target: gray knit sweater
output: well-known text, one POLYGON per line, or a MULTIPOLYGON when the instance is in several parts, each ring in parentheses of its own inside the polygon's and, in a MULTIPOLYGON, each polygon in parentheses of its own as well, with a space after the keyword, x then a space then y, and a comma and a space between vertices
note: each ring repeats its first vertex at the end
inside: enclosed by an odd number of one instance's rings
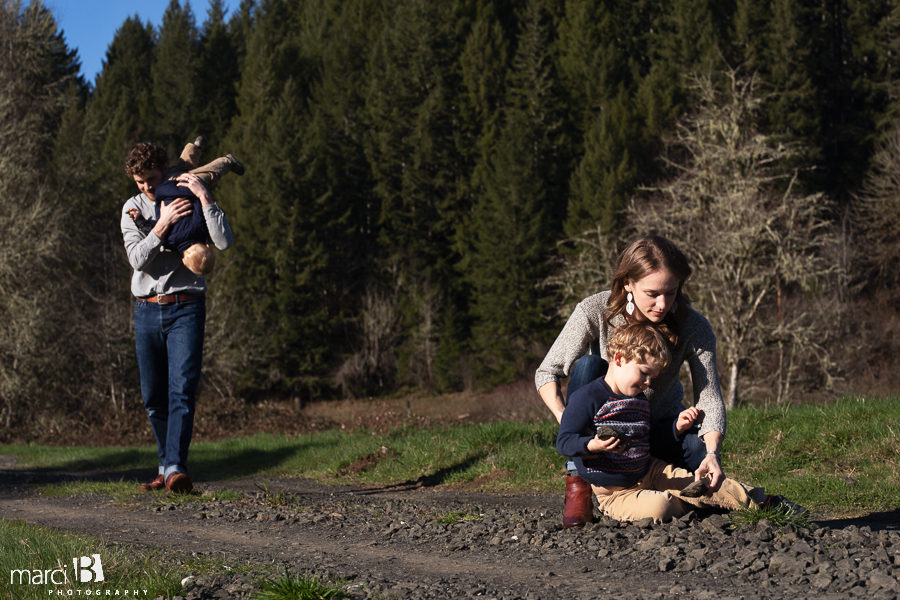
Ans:
MULTIPOLYGON (((650 387, 644 392, 649 401, 653 419, 673 418, 684 409, 682 402, 684 391, 679 378, 680 367, 686 361, 690 370, 694 396, 694 404, 705 413, 699 432, 701 436, 712 430, 725 434, 726 418, 716 365, 716 338, 708 321, 692 308, 688 306, 688 315, 678 333, 678 343, 668 367, 653 380, 650 387)), ((609 329, 604 317, 610 292, 605 291, 581 300, 535 373, 535 384, 538 389, 545 384, 568 376, 573 365, 578 358, 588 353, 591 342, 598 340, 602 359, 607 359, 606 352, 609 329)), ((624 324, 624 319, 620 314, 613 322, 614 327, 624 324)))

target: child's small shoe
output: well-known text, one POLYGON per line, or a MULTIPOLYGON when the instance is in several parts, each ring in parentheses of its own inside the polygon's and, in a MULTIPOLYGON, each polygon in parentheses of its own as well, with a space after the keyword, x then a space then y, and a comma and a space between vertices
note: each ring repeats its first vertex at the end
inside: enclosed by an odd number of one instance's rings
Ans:
POLYGON ((244 174, 245 170, 241 162, 237 159, 231 154, 227 154, 226 157, 229 161, 230 168, 231 172, 232 172, 239 176, 244 174))
POLYGON ((783 496, 779 495, 767 495, 765 500, 760 507, 766 509, 777 509, 789 516, 805 516, 809 514, 808 509, 789 500, 783 496))

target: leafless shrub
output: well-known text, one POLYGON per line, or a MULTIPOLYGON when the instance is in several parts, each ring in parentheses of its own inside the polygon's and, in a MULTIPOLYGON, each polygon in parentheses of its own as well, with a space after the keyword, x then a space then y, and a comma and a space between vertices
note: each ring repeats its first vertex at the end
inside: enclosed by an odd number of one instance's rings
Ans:
POLYGON ((834 241, 823 215, 828 201, 821 195, 800 192, 796 172, 789 166, 799 150, 758 131, 754 125, 761 101, 755 92, 755 79, 727 69, 721 83, 710 76, 692 78, 692 85, 697 98, 696 109, 679 123, 675 137, 667 146, 666 163, 675 177, 632 201, 627 214, 630 228, 643 233, 657 233, 673 239, 690 257, 695 268, 690 288, 699 310, 710 319, 719 342, 720 354, 727 368, 726 406, 735 407, 744 388, 740 375, 751 364, 764 362, 771 375, 769 391, 781 402, 788 402, 797 373, 817 367, 822 374, 831 367, 826 344, 830 326, 825 280, 837 267, 821 259, 821 249, 834 241), (817 305, 815 312, 791 312, 798 304, 785 302, 796 295, 807 296, 817 305), (763 356, 775 356, 774 364, 763 356))
POLYGON ((392 382, 396 369, 396 347, 400 317, 397 298, 392 295, 379 292, 370 291, 365 294, 359 316, 359 349, 348 357, 342 364, 335 375, 335 381, 340 387, 345 396, 363 395, 387 389, 392 382))
POLYGON ((554 304, 554 318, 567 319, 578 302, 588 296, 609 287, 619 251, 618 243, 622 238, 617 238, 604 230, 602 225, 598 224, 594 227, 575 237, 560 242, 560 251, 553 267, 552 272, 540 285, 557 290, 560 296, 560 301, 554 304))
POLYGON ((51 68, 54 49, 58 47, 56 26, 49 11, 36 2, 23 11, 20 3, 1 0, 0 5, 0 188, 0 314, 0 418, 8 426, 29 413, 50 405, 56 391, 68 387, 70 379, 59 375, 70 367, 74 348, 68 340, 72 318, 64 299, 71 297, 64 275, 68 249, 63 229, 68 207, 49 184, 42 170, 47 164, 49 149, 53 147, 53 127, 65 106, 64 82, 51 68))
POLYGON ((900 126, 897 126, 877 148, 862 190, 855 199, 855 209, 851 220, 857 249, 855 260, 858 287, 896 289, 900 282, 900 126))

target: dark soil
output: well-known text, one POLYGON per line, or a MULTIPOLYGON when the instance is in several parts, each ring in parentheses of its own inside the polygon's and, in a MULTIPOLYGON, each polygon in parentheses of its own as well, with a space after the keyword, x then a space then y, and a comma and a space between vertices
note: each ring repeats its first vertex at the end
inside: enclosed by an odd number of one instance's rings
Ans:
MULTIPOLYGON (((0 457, 0 517, 78 532, 134 549, 159 548, 174 561, 180 556, 213 557, 237 568, 196 575, 184 583, 184 599, 251 598, 263 577, 311 573, 342 582, 350 599, 490 598, 505 599, 635 598, 747 599, 792 598, 900 598, 900 510, 840 521, 821 514, 816 529, 784 529, 767 522, 735 529, 723 514, 694 514, 670 524, 623 524, 605 519, 578 530, 561 529, 563 480, 558 495, 497 495, 472 492, 475 487, 432 485, 430 479, 372 488, 331 486, 300 479, 199 482, 197 502, 174 503, 161 492, 138 496, 132 504, 122 505, 105 496, 43 497, 34 491, 33 485, 79 479, 144 481, 147 472, 83 473, 17 469, 11 457, 0 457), (208 500, 223 488, 240 492, 240 500, 208 500)), ((332 427, 388 430, 401 425, 548 418, 529 381, 480 394, 346 401, 310 404, 299 409, 289 404, 199 403, 195 440, 207 440, 260 431, 298 433, 332 427)), ((44 442, 119 444, 151 443, 149 428, 138 406, 115 426, 84 428, 82 441, 75 428, 44 442)), ((372 463, 392 459, 388 450, 368 457, 372 463)), ((366 461, 357 461, 346 473, 366 468, 366 461)))
POLYGON ((256 565, 250 573, 225 569, 186 580, 184 598, 251 598, 263 575, 310 574, 342 581, 349 598, 482 598, 515 599, 624 597, 631 598, 834 598, 900 598, 900 511, 850 520, 822 520, 814 530, 781 529, 766 521, 736 530, 724 514, 695 514, 665 525, 625 524, 605 519, 579 530, 561 529, 562 495, 489 495, 440 486, 429 488, 417 482, 368 488, 330 486, 299 479, 251 480, 201 483, 198 487, 208 493, 223 489, 240 491, 241 499, 173 503, 162 492, 142 495, 131 505, 119 505, 104 496, 44 497, 31 493, 31 484, 85 477, 107 478, 113 475, 17 470, 0 461, 0 517, 83 533, 134 548, 160 548, 168 552, 215 557, 233 565, 256 565))

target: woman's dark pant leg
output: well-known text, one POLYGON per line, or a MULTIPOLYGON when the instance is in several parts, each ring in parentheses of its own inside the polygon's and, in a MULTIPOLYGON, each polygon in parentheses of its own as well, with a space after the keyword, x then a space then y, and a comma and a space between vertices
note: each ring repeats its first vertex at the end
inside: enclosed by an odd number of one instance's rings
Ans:
POLYGON ((651 455, 667 463, 695 472, 706 455, 706 449, 705 445, 698 435, 699 427, 695 426, 688 430, 680 441, 674 438, 672 419, 655 421, 651 424, 650 441, 650 451, 651 455))
POLYGON ((567 387, 566 396, 566 402, 578 388, 606 374, 608 367, 608 362, 598 355, 583 355, 575 364, 570 374, 567 387))

